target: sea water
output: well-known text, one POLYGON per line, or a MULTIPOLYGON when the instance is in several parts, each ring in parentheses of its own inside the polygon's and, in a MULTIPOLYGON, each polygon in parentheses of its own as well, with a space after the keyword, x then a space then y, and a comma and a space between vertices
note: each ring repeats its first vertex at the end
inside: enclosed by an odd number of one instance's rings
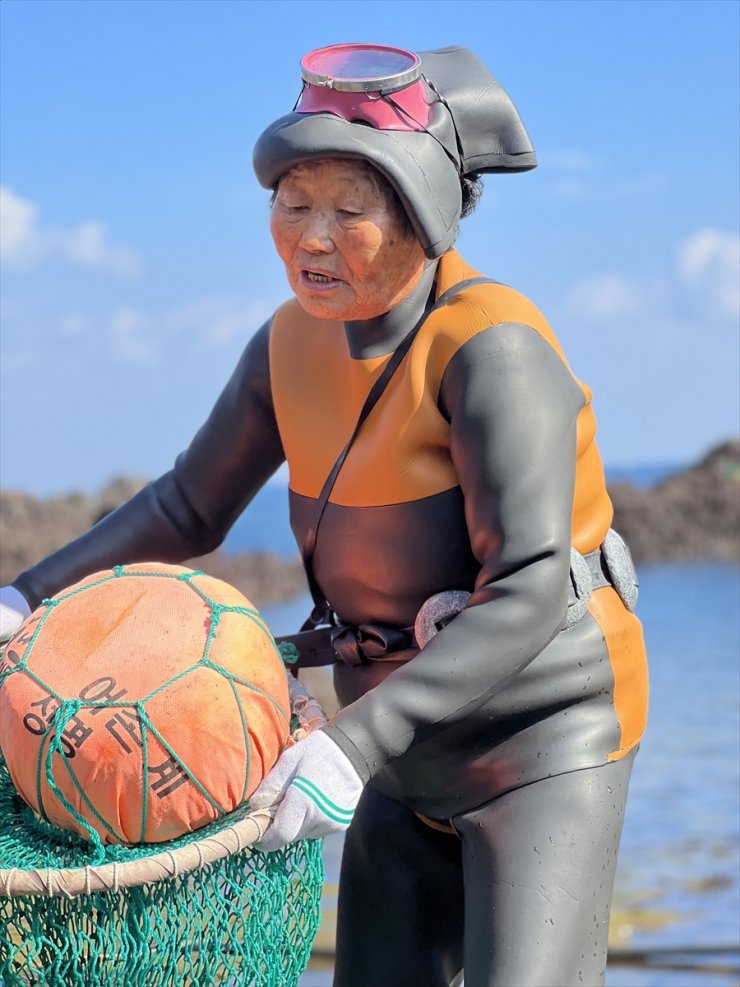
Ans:
POLYGON ((638 613, 644 625, 651 670, 651 697, 648 729, 636 761, 626 814, 612 922, 615 944, 607 981, 608 987, 709 987, 739 983, 740 896, 738 838, 740 827, 740 571, 735 565, 663 565, 641 569, 638 613), (636 965, 617 965, 620 952, 626 959, 632 952, 636 965))
MULTIPOLYGON (((740 569, 726 564, 646 566, 640 569, 640 596, 637 611, 644 625, 651 670, 650 724, 636 761, 626 815, 612 917, 612 944, 606 987, 727 987, 740 983, 740 866, 738 840, 740 829, 739 774, 740 723, 740 569)), ((263 611, 275 634, 296 630, 310 608, 307 596, 263 611)), ((325 843, 327 878, 324 936, 330 935, 342 838, 329 838, 325 843)), ((315 969, 302 976, 299 987, 330 987, 331 972, 315 969)), ((285 554, 295 551, 284 516, 272 547, 285 554)), ((265 508, 276 520, 286 504, 280 491, 265 497, 265 508)), ((231 539, 231 548, 258 547, 245 543, 244 528, 231 539)))

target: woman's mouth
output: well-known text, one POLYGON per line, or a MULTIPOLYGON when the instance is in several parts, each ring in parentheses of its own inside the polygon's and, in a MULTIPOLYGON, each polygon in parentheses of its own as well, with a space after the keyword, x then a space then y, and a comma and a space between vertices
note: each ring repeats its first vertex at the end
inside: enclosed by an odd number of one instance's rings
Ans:
POLYGON ((303 269, 300 274, 300 279, 302 286, 317 290, 327 290, 345 284, 341 279, 326 273, 307 269, 303 269))

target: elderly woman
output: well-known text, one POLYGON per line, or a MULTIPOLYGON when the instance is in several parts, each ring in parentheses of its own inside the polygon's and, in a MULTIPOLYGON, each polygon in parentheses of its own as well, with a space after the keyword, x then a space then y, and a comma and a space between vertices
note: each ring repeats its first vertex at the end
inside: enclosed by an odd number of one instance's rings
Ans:
POLYGON ((274 191, 270 228, 294 295, 252 339, 210 416, 174 468, 78 540, 24 573, 2 597, 8 634, 38 601, 93 570, 151 558, 176 562, 215 548, 255 493, 286 458, 290 468, 291 517, 315 601, 314 624, 328 623, 340 711, 327 727, 285 753, 252 800, 256 804, 281 800, 263 848, 347 828, 340 887, 335 984, 345 987, 432 987, 449 984, 464 966, 467 987, 602 984, 609 906, 629 775, 645 719, 646 673, 640 625, 631 612, 636 591, 629 555, 610 525, 612 512, 596 447, 589 389, 574 377, 548 324, 528 299, 470 269, 452 247, 459 219, 479 195, 478 174, 533 168, 534 153, 512 103, 480 62, 463 48, 414 56, 395 49, 339 46, 303 59, 304 90, 296 110, 269 127, 256 145, 255 166, 260 183, 274 191))

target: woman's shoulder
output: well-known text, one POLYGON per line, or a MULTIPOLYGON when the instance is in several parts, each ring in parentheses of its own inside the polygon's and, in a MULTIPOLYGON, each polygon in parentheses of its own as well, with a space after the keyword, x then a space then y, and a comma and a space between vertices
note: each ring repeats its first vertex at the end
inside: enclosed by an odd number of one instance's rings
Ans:
POLYGON ((478 281, 466 287, 454 299, 470 310, 469 318, 476 309, 485 327, 505 323, 518 322, 536 329, 550 329, 547 319, 534 302, 522 292, 467 264, 456 251, 450 250, 440 259, 438 295, 468 281, 478 281))
POLYGON ((445 364, 457 350, 479 334, 499 327, 517 325, 536 332, 565 360, 562 349, 547 319, 535 303, 520 291, 485 275, 466 264, 456 251, 450 251, 441 258, 438 283, 438 297, 445 292, 470 280, 476 281, 452 296, 449 303, 437 311, 433 324, 429 326, 431 348, 443 350, 445 364), (477 280, 485 277, 486 281, 477 280))

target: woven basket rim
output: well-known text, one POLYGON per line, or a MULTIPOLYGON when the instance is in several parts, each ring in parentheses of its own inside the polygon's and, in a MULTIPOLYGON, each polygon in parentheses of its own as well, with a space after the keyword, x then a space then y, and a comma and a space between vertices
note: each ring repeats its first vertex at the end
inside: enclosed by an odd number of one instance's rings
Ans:
MULTIPOLYGON (((274 807, 248 813, 233 824, 210 836, 205 836, 173 850, 163 850, 141 859, 68 868, 46 868, 39 870, 28 868, 0 869, 0 895, 9 897, 34 895, 74 897, 95 892, 112 892, 170 879, 192 872, 227 856, 247 850, 261 839, 275 811, 274 807)), ((299 720, 299 727, 293 732, 293 739, 298 741, 327 722, 318 702, 291 673, 287 672, 292 710, 299 720)))

